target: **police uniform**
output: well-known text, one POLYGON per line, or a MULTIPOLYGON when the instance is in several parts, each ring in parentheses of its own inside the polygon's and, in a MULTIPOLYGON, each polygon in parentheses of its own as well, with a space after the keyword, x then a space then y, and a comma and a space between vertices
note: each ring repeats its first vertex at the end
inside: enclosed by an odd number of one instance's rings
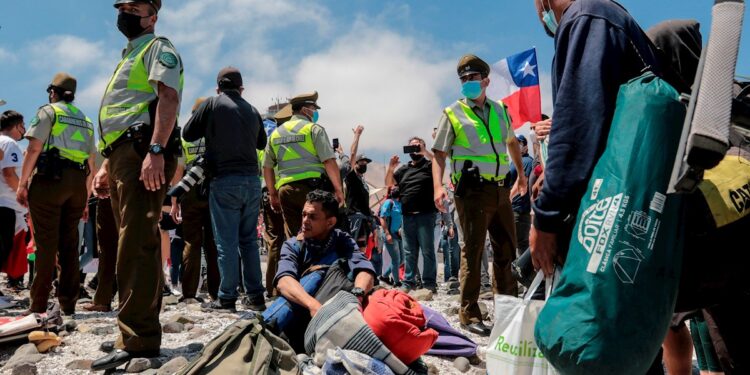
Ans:
MULTIPOLYGON (((209 293, 212 299, 217 299, 220 281, 217 249, 213 234, 209 207, 208 196, 202 196, 202 189, 198 186, 194 186, 191 190, 185 193, 180 202, 182 215, 183 237, 185 244, 183 252, 182 274, 181 278, 183 298, 196 298, 201 271, 201 248, 205 255, 207 269, 207 285, 209 293)), ((205 154, 205 139, 201 138, 200 140, 193 142, 182 141, 186 170, 192 168, 199 156, 205 154)))
MULTIPOLYGON (((514 218, 509 195, 510 188, 506 180, 511 161, 507 153, 506 140, 515 137, 505 105, 487 98, 481 107, 470 99, 461 99, 445 109, 439 123, 433 149, 447 153, 451 159, 453 172, 451 178, 456 185, 461 177, 464 164, 467 160, 479 170, 480 181, 462 196, 455 196, 455 203, 465 243, 461 251, 460 274, 460 295, 461 303, 459 317, 462 324, 480 323, 482 319, 477 301, 480 293, 481 260, 487 233, 489 233, 493 251, 493 286, 496 293, 517 296, 517 284, 510 273, 510 264, 515 258, 515 235, 514 218)), ((474 73, 489 73, 489 65, 472 54, 462 58, 458 66, 459 76, 474 73)))
POLYGON ((118 237, 118 229, 116 225, 110 198, 100 198, 97 200, 96 213, 96 233, 98 254, 97 285, 93 300, 93 305, 84 305, 83 308, 89 311, 111 311, 111 302, 115 294, 114 288, 115 283, 118 237))
MULTIPOLYGON (((308 192, 323 187, 328 178, 323 163, 328 160, 335 158, 334 152, 325 129, 321 126, 310 121, 307 117, 296 114, 272 133, 265 151, 264 168, 277 168, 279 177, 276 181, 275 187, 278 191, 282 209, 286 234, 288 238, 295 237, 301 227, 302 211, 308 192)), ((290 100, 290 105, 303 104, 310 104, 317 106, 318 92, 299 95, 290 100)))
MULTIPOLYGON (((268 252, 267 257, 266 280, 266 288, 268 296, 274 296, 278 295, 273 283, 277 271, 280 256, 281 248, 286 239, 286 234, 284 226, 284 219, 282 213, 274 211, 271 206, 267 188, 262 180, 263 190, 262 211, 264 226, 263 238, 268 252)), ((292 114, 291 105, 288 104, 275 114, 273 120, 278 125, 282 125, 291 118, 292 114)), ((258 159, 262 166, 264 162, 265 151, 258 151, 258 159)), ((277 178, 278 180, 278 168, 273 168, 277 178)))
MULTIPOLYGON (((30 181, 28 197, 36 247, 35 274, 30 290, 31 312, 41 313, 47 311, 47 305, 57 262, 60 266, 58 296, 62 312, 66 314, 74 313, 80 282, 78 250, 79 240, 78 225, 87 204, 87 178, 89 157, 95 152, 93 123, 83 112, 71 103, 60 101, 41 107, 31 122, 25 137, 36 139, 44 143, 34 174, 30 181)), ((65 73, 58 73, 49 88, 53 87, 75 94, 77 80, 65 73)))
MULTIPOLYGON (((106 88, 99 115, 100 137, 99 147, 108 159, 110 195, 116 224, 119 229, 119 238, 116 268, 119 298, 118 324, 121 332, 114 347, 132 353, 157 351, 161 343, 161 329, 159 318, 164 280, 161 257, 160 240, 157 226, 168 185, 162 185, 158 191, 148 191, 140 180, 142 163, 148 151, 143 145, 151 140, 148 129, 155 125, 152 121, 155 116, 158 87, 159 82, 177 91, 181 97, 183 83, 182 62, 171 42, 163 37, 156 37, 152 34, 144 34, 130 41, 122 54, 122 58, 106 88)), ((177 162, 176 152, 166 151, 164 155, 164 173, 166 181, 170 181, 175 171, 177 162)), ((158 11, 161 5, 161 1, 141 1, 151 4, 158 11)), ((117 0, 115 8, 128 1, 117 0)))

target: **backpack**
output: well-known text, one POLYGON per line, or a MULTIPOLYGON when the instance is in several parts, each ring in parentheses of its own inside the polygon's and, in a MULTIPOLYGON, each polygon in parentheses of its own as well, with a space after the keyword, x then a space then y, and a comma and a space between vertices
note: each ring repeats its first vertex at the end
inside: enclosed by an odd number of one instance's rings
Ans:
POLYGON ((254 313, 242 318, 225 329, 222 333, 207 344, 198 356, 179 372, 180 375, 215 374, 227 375, 234 374, 273 375, 295 375, 300 373, 295 352, 287 342, 270 332, 254 313))

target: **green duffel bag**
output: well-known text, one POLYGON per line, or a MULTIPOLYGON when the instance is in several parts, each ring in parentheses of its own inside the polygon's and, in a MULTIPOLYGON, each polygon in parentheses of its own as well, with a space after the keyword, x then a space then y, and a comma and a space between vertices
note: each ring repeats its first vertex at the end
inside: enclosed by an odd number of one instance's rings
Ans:
POLYGON ((286 341, 276 336, 266 329, 257 316, 242 318, 225 329, 225 331, 208 343, 197 357, 178 373, 182 375, 214 374, 219 375, 295 375, 300 373, 295 353, 286 341))
POLYGON ((567 258, 560 280, 539 316, 535 328, 537 345, 551 364, 562 374, 645 374, 657 355, 667 331, 674 310, 681 264, 681 196, 666 194, 686 112, 685 105, 680 102, 678 92, 663 80, 648 72, 621 86, 606 148, 596 165, 580 207, 567 258))

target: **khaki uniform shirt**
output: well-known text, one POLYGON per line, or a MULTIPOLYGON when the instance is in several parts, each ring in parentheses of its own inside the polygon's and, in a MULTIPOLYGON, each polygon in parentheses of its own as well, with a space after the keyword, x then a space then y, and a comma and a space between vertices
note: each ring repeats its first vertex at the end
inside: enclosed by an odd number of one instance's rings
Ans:
MULTIPOLYGON (((312 140, 318 155, 319 160, 322 163, 330 159, 334 159, 335 155, 329 138, 324 128, 317 124, 313 124, 311 132, 312 140)), ((275 168, 278 164, 272 145, 270 137, 265 152, 263 167, 266 168, 275 168)), ((302 120, 309 121, 305 116, 295 115, 288 121, 302 120)))

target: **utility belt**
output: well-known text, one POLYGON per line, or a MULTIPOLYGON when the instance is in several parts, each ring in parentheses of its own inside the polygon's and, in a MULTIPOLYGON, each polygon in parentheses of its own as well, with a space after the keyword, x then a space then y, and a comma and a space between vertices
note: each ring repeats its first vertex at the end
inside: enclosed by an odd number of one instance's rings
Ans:
POLYGON ((87 163, 78 163, 60 156, 59 150, 56 148, 52 148, 41 153, 37 159, 35 176, 39 176, 49 178, 55 180, 61 180, 63 171, 65 169, 70 169, 82 171, 88 176, 89 171, 87 163))
MULTIPOLYGON (((113 142, 101 151, 102 156, 109 158, 116 149, 124 144, 132 142, 137 152, 144 158, 147 154, 153 134, 154 127, 152 125, 143 123, 136 123, 128 128, 124 133, 113 142)), ((175 126, 165 146, 165 155, 179 155, 182 151, 182 143, 180 137, 180 128, 175 126)))
POLYGON ((509 188, 510 179, 506 176, 497 180, 488 180, 481 176, 478 167, 474 166, 471 161, 465 161, 461 173, 461 175, 455 186, 455 197, 463 197, 467 195, 470 190, 477 190, 487 186, 506 188, 509 188))
POLYGON ((291 182, 288 184, 302 184, 307 186, 314 190, 320 189, 329 192, 334 192, 333 184, 327 176, 324 173, 321 177, 315 178, 310 178, 291 182))

